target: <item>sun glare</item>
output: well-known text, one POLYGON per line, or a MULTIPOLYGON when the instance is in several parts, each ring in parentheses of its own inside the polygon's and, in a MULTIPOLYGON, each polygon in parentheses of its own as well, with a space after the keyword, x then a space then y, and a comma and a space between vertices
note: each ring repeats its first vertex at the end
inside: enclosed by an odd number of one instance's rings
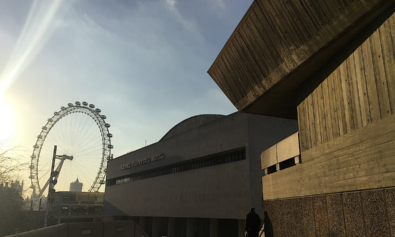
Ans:
POLYGON ((10 138, 14 130, 14 119, 11 107, 7 101, 6 97, 1 95, 0 96, 0 141, 2 141, 6 140, 10 138))

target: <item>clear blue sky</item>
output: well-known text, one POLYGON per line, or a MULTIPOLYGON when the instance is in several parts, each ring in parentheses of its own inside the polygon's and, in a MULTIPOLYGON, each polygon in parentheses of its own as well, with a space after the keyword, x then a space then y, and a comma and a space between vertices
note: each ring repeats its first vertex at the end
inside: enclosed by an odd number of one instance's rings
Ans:
POLYGON ((207 73, 209 68, 233 31, 251 4, 252 0, 139 0, 51 1, 53 5, 45 1, 16 1, 0 0, 0 71, 3 71, 0 78, 1 91, 0 104, 3 116, 0 127, 0 138, 10 137, 12 141, 25 149, 23 155, 27 162, 41 128, 53 114, 68 103, 78 101, 85 101, 95 104, 107 117, 106 121, 111 124, 110 132, 114 135, 112 142, 114 146, 113 152, 115 157, 143 146, 157 142, 170 128, 186 118, 200 114, 228 114, 237 111, 207 73))

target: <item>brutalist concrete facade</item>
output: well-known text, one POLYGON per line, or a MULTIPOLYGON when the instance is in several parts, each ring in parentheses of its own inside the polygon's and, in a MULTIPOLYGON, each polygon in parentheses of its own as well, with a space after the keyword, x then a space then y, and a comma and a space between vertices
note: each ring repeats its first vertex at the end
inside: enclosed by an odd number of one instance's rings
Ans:
POLYGON ((261 151, 296 132, 297 124, 295 120, 240 113, 235 113, 227 116, 206 115, 196 116, 182 122, 169 131, 166 136, 156 143, 116 158, 108 162, 104 211, 104 215, 112 215, 122 219, 135 219, 152 237, 161 236, 242 236, 244 232, 244 217, 251 207, 255 207, 263 219, 260 156, 261 151))
POLYGON ((395 182, 395 0, 304 0, 298 1, 276 0, 255 0, 211 67, 209 73, 236 107, 241 111, 286 118, 297 118, 299 131, 297 145, 301 154, 284 161, 282 169, 278 156, 272 152, 288 142, 283 141, 267 150, 262 151, 262 167, 266 172, 262 179, 263 200, 271 236, 394 236, 393 189, 395 182))

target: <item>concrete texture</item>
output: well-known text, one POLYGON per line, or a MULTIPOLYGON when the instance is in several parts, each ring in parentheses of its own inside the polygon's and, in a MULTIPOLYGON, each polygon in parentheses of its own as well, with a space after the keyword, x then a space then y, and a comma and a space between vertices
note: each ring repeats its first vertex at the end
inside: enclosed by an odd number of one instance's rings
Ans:
POLYGON ((301 153, 302 163, 300 164, 262 177, 263 193, 265 200, 291 197, 323 194, 356 190, 379 188, 391 187, 395 185, 395 162, 394 158, 395 152, 395 114, 383 119, 378 122, 359 129, 351 133, 301 153))
POLYGON ((375 189, 351 192, 334 193, 321 195, 282 199, 264 201, 264 206, 273 227, 274 237, 291 236, 317 237, 319 236, 340 237, 345 236, 350 237, 377 236, 392 236, 391 227, 393 224, 393 202, 394 188, 389 188, 385 189, 375 189))
POLYGON ((84 224, 78 223, 72 223, 68 224, 68 236, 78 237, 83 236, 102 236, 104 228, 103 227, 103 223, 82 223, 84 224))
POLYGON ((299 133, 294 133, 294 134, 284 139, 268 149, 263 151, 261 154, 261 169, 265 169, 273 165, 279 164, 281 162, 300 155, 299 142, 299 133))
POLYGON ((264 169, 265 169, 273 165, 275 165, 278 163, 277 156, 277 145, 275 145, 267 149, 261 153, 261 168, 264 169))
POLYGON ((386 207, 384 191, 383 189, 379 190, 370 190, 361 192, 362 198, 363 207, 365 219, 366 229, 367 236, 373 236, 390 237, 391 235, 389 225, 388 218, 386 214, 386 207))
POLYGON ((394 0, 372 0, 334 1, 320 0, 312 1, 260 0, 253 3, 229 39, 208 71, 210 75, 238 110, 258 114, 262 114, 279 117, 296 118, 295 93, 301 84, 305 80, 337 53, 359 32, 370 22, 391 4, 394 4, 394 0))
POLYGON ((342 194, 343 204, 343 209, 345 221, 345 228, 347 231, 347 236, 354 237, 362 237, 366 236, 366 231, 364 223, 364 213, 362 204, 361 193, 359 192, 351 192, 342 194))
POLYGON ((395 189, 393 188, 389 189, 386 189, 385 192, 386 196, 387 210, 389 222, 391 233, 393 233, 394 236, 395 234, 395 189))
POLYGON ((345 224, 343 211, 342 206, 343 208, 342 198, 341 194, 333 194, 331 195, 327 195, 327 208, 328 216, 329 236, 332 237, 345 237, 345 224))
POLYGON ((9 235, 9 237, 69 237, 68 232, 69 226, 66 224, 59 224, 59 225, 42 228, 38 230, 35 230, 17 234, 13 235, 9 235))
POLYGON ((131 233, 135 233, 135 224, 131 224, 130 222, 125 221, 123 222, 103 222, 103 236, 122 237, 130 237, 131 235, 131 233))
POLYGON ((45 228, 38 229, 33 231, 11 235, 8 237, 77 237, 81 236, 100 237, 149 237, 149 235, 142 230, 134 221, 120 221, 116 222, 111 222, 89 223, 76 223, 60 224, 53 226, 45 228))
POLYGON ((317 236, 327 237, 329 236, 328 227, 328 218, 326 202, 326 196, 315 196, 314 198, 313 196, 313 201, 315 217, 315 224, 316 232, 317 236))
POLYGON ((311 224, 316 222, 315 221, 314 204, 312 197, 307 197, 302 199, 301 200, 302 210, 302 214, 303 222, 301 223, 303 226, 304 232, 304 236, 307 237, 315 237, 316 235, 315 225, 311 224))
POLYGON ((300 155, 299 142, 299 133, 295 133, 275 145, 277 145, 277 156, 278 162, 281 162, 296 156, 300 155))
POLYGON ((340 53, 304 83, 299 89, 297 104, 301 146, 302 152, 328 142, 377 122, 394 114, 395 110, 395 51, 393 34, 392 30, 395 26, 395 7, 391 7, 371 23, 361 35, 357 37, 340 53))

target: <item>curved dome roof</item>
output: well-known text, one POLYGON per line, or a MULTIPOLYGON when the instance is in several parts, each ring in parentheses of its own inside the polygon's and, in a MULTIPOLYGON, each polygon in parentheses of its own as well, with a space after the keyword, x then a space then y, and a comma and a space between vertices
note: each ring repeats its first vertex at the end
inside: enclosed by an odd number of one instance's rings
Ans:
POLYGON ((194 116, 184 120, 176 125, 167 132, 160 140, 161 141, 166 139, 180 134, 200 126, 204 124, 208 123, 220 118, 225 117, 225 115, 209 114, 203 114, 205 115, 200 115, 194 116))

